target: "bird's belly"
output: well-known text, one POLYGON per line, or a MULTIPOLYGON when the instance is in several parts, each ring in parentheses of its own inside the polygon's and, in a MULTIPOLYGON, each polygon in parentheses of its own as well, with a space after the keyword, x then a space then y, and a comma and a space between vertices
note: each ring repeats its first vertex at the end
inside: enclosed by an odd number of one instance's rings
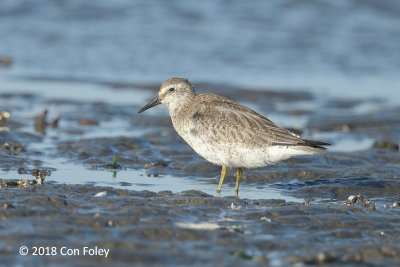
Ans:
POLYGON ((187 135, 182 136, 185 140, 197 153, 208 161, 212 163, 220 166, 224 164, 229 167, 235 167, 254 168, 261 167, 295 156, 310 154, 316 154, 311 151, 305 151, 303 147, 279 146, 247 146, 241 143, 233 143, 221 142, 217 140, 212 140, 200 136, 187 135))
POLYGON ((234 143, 231 144, 215 142, 212 142, 208 139, 204 138, 195 138, 184 138, 187 142, 195 151, 197 153, 208 161, 212 163, 220 166, 224 164, 229 167, 237 167, 252 168, 261 167, 267 165, 268 163, 265 159, 265 149, 260 147, 261 148, 254 148, 246 147, 242 144, 238 144, 234 143))

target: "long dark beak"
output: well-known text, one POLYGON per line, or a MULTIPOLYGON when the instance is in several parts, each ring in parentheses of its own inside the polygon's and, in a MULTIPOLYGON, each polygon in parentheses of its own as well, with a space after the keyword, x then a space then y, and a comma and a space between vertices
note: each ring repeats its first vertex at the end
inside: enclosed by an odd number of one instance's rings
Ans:
POLYGON ((150 101, 137 112, 140 113, 144 111, 157 105, 161 104, 161 102, 157 96, 156 98, 155 98, 150 101))

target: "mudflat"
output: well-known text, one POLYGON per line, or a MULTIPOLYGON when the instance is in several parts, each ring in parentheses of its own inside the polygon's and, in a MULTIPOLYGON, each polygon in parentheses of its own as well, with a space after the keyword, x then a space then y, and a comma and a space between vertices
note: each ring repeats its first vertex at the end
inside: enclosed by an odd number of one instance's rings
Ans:
MULTIPOLYGON (((66 265, 73 261, 79 265, 134 264, 139 266, 160 265, 282 265, 305 263, 396 265, 400 263, 400 176, 398 144, 400 128, 399 107, 390 105, 379 99, 349 100, 330 98, 322 99, 308 92, 277 91, 272 89, 254 90, 224 86, 217 93, 252 107, 260 113, 267 115, 278 124, 301 133, 303 129, 309 129, 303 135, 334 143, 324 155, 293 158, 265 168, 246 170, 238 199, 233 196, 234 170, 229 170, 221 197, 216 196, 216 187, 219 177, 219 168, 200 158, 173 130, 167 112, 152 111, 140 116, 135 113, 142 103, 156 91, 150 86, 127 85, 122 88, 105 85, 100 93, 114 92, 115 97, 112 101, 70 98, 26 92, 1 93, 1 110, 12 114, 2 121, 0 159, 0 230, 1 234, 0 251, 3 265, 66 265), (131 105, 123 100, 130 95, 140 95, 131 105), (43 183, 30 182, 41 174, 45 177, 43 183), (19 255, 21 246, 27 246, 27 256, 19 255)), ((216 86, 203 84, 203 91, 209 91, 216 86)))

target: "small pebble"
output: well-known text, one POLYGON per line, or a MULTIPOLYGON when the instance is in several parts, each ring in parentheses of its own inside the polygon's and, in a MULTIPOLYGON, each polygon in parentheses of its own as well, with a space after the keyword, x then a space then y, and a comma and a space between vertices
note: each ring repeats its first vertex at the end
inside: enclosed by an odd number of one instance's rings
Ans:
POLYGON ((357 197, 357 196, 352 195, 348 197, 348 200, 351 202, 356 203, 358 198, 357 197))
POLYGON ((306 206, 310 205, 310 203, 312 199, 310 199, 312 198, 308 199, 304 202, 303 203, 304 206, 306 206))
POLYGON ((7 111, 1 111, 0 114, 0 126, 4 126, 6 121, 11 115, 11 113, 7 111))
POLYGON ((2 206, 3 209, 15 208, 12 204, 6 203, 5 202, 2 206))
POLYGON ((397 151, 399 151, 399 144, 395 143, 396 142, 386 141, 377 141, 373 144, 373 148, 386 149, 391 149, 397 151))
POLYGON ((268 218, 264 216, 265 217, 261 217, 260 220, 262 221, 271 222, 271 219, 268 218))
POLYGON ((241 206, 237 206, 233 204, 235 203, 232 202, 230 207, 232 208, 230 209, 238 210, 242 208, 241 206))
POLYGON ((107 195, 107 191, 102 191, 97 193, 93 196, 96 197, 102 197, 107 195))

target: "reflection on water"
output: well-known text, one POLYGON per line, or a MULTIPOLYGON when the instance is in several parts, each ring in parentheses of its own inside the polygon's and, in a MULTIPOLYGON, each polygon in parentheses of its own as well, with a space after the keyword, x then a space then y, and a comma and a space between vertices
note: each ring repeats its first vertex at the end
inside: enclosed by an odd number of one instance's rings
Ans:
POLYGON ((366 150, 372 147, 375 141, 374 139, 366 136, 356 136, 352 135, 347 132, 321 132, 313 135, 314 138, 324 140, 328 139, 331 140, 332 144, 329 148, 329 152, 350 152, 366 150))
MULTIPOLYGON (((148 190, 153 192, 170 191, 177 193, 189 190, 198 190, 217 197, 216 187, 217 189, 216 179, 196 177, 176 177, 169 175, 154 175, 141 170, 123 170, 114 172, 107 170, 92 170, 79 166, 65 163, 60 165, 54 164, 50 165, 58 170, 52 172, 51 176, 46 178, 46 182, 54 182, 70 184, 94 184, 98 186, 108 186, 116 188, 126 189, 138 191, 148 190)), ((240 188, 240 198, 247 199, 283 199, 289 202, 301 202, 305 199, 285 195, 285 189, 271 187, 267 185, 263 186, 249 186, 243 183, 240 188)), ((223 189, 221 193, 221 197, 234 196, 234 183, 230 184, 224 184, 223 189)), ((7 177, 20 178, 16 172, 1 172, 1 178, 7 177)))

